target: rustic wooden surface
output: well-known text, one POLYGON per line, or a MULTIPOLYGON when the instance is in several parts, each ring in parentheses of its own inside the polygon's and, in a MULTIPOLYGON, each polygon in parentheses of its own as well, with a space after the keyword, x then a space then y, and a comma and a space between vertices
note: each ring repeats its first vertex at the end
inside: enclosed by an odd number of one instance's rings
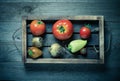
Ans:
MULTIPOLYGON (((115 81, 119 81, 120 79, 120 55, 119 51, 120 47, 120 36, 119 38, 120 32, 120 11, 120 5, 119 7, 120 1, 118 0, 108 0, 110 1, 104 0, 89 0, 91 1, 85 0, 79 0, 81 1, 75 0, 65 0, 67 1, 61 0, 62 1, 56 0, 50 0, 52 1, 46 0, 47 1, 41 0, 31 0, 27 1, 23 0, 17 1, 19 0, 0 0, 0 80, 27 80, 31 79, 41 81, 69 81, 79 81, 77 80, 86 81, 115 81), (44 64, 38 65, 34 64, 24 65, 22 61, 22 53, 21 51, 17 51, 14 45, 14 43, 12 39, 12 35, 14 31, 22 26, 22 16, 30 16, 28 15, 38 16, 42 16, 49 15, 47 16, 62 15, 69 15, 73 16, 78 15, 104 15, 105 19, 105 46, 106 48, 108 42, 109 34, 110 32, 112 35, 111 46, 109 52, 105 53, 105 64, 103 65, 93 64, 89 65, 85 64, 56 64, 44 64)), ((16 33, 15 37, 16 43, 20 50, 22 50, 22 35, 21 30, 16 33)))
MULTIPOLYGON (((59 16, 55 16, 51 17, 53 16, 47 17, 49 16, 45 16, 41 17, 25 17, 27 18, 26 20, 24 16, 25 22, 23 24, 23 32, 24 31, 26 32, 22 35, 25 36, 26 36, 25 34, 27 34, 27 39, 27 40, 26 39, 26 38, 23 38, 23 42, 24 41, 28 41, 27 42, 27 45, 23 45, 25 48, 23 52, 23 55, 26 60, 24 61, 27 63, 47 63, 45 62, 52 63, 72 63, 70 62, 75 63, 83 63, 81 62, 86 63, 97 62, 97 63, 102 61, 92 61, 93 59, 98 60, 100 60, 100 53, 96 53, 94 49, 93 50, 93 46, 94 44, 97 48, 101 49, 99 47, 99 31, 95 32, 96 31, 92 31, 91 35, 90 40, 89 39, 86 48, 87 46, 87 55, 80 55, 80 53, 79 52, 75 54, 72 55, 72 54, 65 52, 62 53, 63 57, 58 59, 60 60, 54 58, 54 62, 51 58, 52 58, 50 54, 48 49, 52 44, 57 42, 58 43, 64 47, 66 47, 69 43, 71 41, 76 39, 80 39, 79 33, 79 29, 85 24, 90 24, 90 28, 91 30, 95 28, 99 28, 99 23, 98 18, 102 16, 97 17, 95 16, 68 16, 70 17, 66 16, 67 17, 59 16), (37 58, 41 60, 34 60, 28 56, 28 54, 26 54, 26 47, 24 46, 27 46, 27 49, 32 46, 32 37, 33 39, 34 35, 33 36, 30 30, 30 26, 29 28, 31 22, 33 21, 30 21, 35 19, 38 19, 43 21, 46 25, 46 31, 44 35, 42 36, 43 40, 44 44, 43 42, 43 47, 41 48, 43 52, 43 56, 41 58, 37 58), (64 18, 63 19, 67 18, 65 19, 70 19, 74 27, 74 31, 72 37, 70 39, 63 42, 63 41, 58 40, 53 36, 52 31, 52 26, 56 21, 56 20, 60 19, 64 18), (26 27, 27 31, 24 30, 26 27), (27 25, 24 24, 25 23, 27 23, 27 25), (30 59, 29 61, 26 59, 30 59), (72 60, 77 59, 74 61, 72 60), (66 60, 69 59, 69 61, 66 60), (88 61, 85 60, 89 59, 88 60, 88 61), (27 57, 25 56, 27 55, 27 57), (85 61, 82 61, 83 60, 85 61)), ((103 54, 104 56, 104 53, 101 53, 101 55, 103 54)))

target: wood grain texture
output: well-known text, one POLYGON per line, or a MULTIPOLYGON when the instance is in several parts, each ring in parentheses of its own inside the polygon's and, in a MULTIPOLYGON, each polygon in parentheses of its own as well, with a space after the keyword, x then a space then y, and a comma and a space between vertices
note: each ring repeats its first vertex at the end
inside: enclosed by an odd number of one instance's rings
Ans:
MULTIPOLYGON (((119 38, 120 32, 120 26, 119 28, 120 22, 120 1, 118 0, 78 0, 65 0, 67 1, 61 0, 45 0, 47 1, 41 0, 18 0, 0 0, 0 59, 0 80, 23 80, 48 81, 62 81, 79 81, 77 80, 86 81, 119 81, 120 79, 119 77, 120 73, 120 56, 119 52, 120 46, 120 36, 119 38), (22 53, 19 53, 17 50, 13 51, 12 50, 16 49, 14 45, 13 46, 13 41, 11 37, 13 33, 17 28, 22 27, 22 16, 30 16, 28 15, 38 16, 49 15, 47 16, 53 15, 51 16, 58 15, 74 15, 72 16, 79 15, 104 15, 105 17, 105 46, 107 45, 109 37, 109 33, 113 34, 112 35, 111 46, 109 52, 105 53, 105 65, 90 65, 78 64, 80 65, 72 64, 68 65, 64 64, 60 64, 58 65, 54 64, 30 65, 24 65, 22 61, 22 53), (13 52, 8 52, 11 51, 13 52)), ((21 36, 22 38, 20 30, 15 36, 16 36, 17 45, 18 45, 21 50, 21 45, 21 36)))
MULTIPOLYGON (((90 2, 97 3, 97 2, 104 3, 108 3, 108 1, 100 0, 101 1, 97 0, 89 0, 91 1, 87 0, 79 0, 81 1, 75 0, 64 0, 66 1, 62 0, 45 0, 47 1, 41 0, 33 0, 35 1, 31 0, 28 1, 24 0, 19 0, 21 1, 15 0, 1 0, 0 2, 83 2, 92 3, 90 2)), ((118 0, 114 0, 113 2, 113 0, 109 0, 109 3, 120 2, 118 0)))
POLYGON ((0 3, 0 7, 2 10, 0 12, 1 15, 0 18, 2 21, 21 21, 21 16, 27 16, 31 15, 35 16, 52 15, 50 16, 59 15, 69 15, 67 14, 72 15, 105 15, 105 19, 108 19, 105 21, 119 21, 120 19, 119 15, 120 15, 117 11, 118 10, 119 12, 120 8, 118 7, 119 3, 119 2, 114 4, 110 2, 111 3, 101 2, 103 3, 98 2, 94 3, 96 2, 89 2, 91 3, 83 2, 75 2, 66 4, 66 2, 58 2, 60 3, 51 2, 47 3, 49 2, 44 3, 46 2, 24 2, 26 3, 18 2, 13 3, 7 2, 9 3, 2 2, 0 3), (10 10, 9 12, 8 14, 8 10, 10 10), (5 9, 2 9, 3 8, 5 9), (65 12, 66 11, 68 12, 65 12))
MULTIPOLYGON (((0 76, 1 80, 19 80, 17 79, 25 81, 34 80, 40 81, 41 80, 51 81, 54 80, 64 80, 62 81, 69 80, 73 81, 76 80, 82 80, 87 81, 91 80, 95 81, 96 80, 100 80, 100 81, 104 79, 104 80, 108 80, 111 79, 110 81, 114 80, 118 80, 119 74, 118 76, 119 72, 118 68, 114 67, 105 68, 105 66, 103 65, 86 65, 82 64, 78 65, 74 64, 66 64, 68 65, 63 64, 59 65, 61 64, 42 64, 38 65, 34 64, 25 65, 21 62, 11 62, 13 63, 9 62, 5 62, 7 63, 1 63, 0 72, 2 72, 2 75, 0 76), (5 67, 8 66, 10 67, 5 67), (115 75, 114 77, 112 76, 115 75), (90 78, 93 77, 95 78, 90 78)), ((111 62, 111 64, 115 65, 117 65, 113 63, 115 62, 111 62)))
POLYGON ((18 48, 19 48, 19 50, 17 50, 15 47, 14 44, 0 44, 0 64, 1 62, 14 62, 14 61, 22 61, 22 58, 21 57, 22 57, 22 51, 21 51, 22 50, 22 45, 21 45, 22 43, 21 44, 17 44, 18 48), (20 50, 20 51, 19 50, 20 50))

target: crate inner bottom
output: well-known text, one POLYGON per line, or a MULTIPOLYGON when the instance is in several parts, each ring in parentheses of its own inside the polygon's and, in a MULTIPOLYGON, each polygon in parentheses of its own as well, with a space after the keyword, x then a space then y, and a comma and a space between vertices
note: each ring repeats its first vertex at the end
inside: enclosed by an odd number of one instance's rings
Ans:
MULTIPOLYGON (((58 43, 64 47, 66 46, 64 44, 68 45, 70 42, 71 41, 77 39, 81 39, 79 34, 79 30, 85 23, 86 25, 86 23, 91 25, 91 30, 98 27, 99 23, 98 21, 85 21, 71 20, 71 23, 72 21, 74 27, 74 31, 72 36, 69 40, 62 42, 64 41, 60 41, 55 38, 52 33, 52 26, 55 22, 57 20, 43 20, 46 24, 46 31, 44 35, 42 36, 44 43, 43 42, 43 46, 42 48, 38 48, 42 50, 43 54, 41 57, 40 57, 36 59, 41 59, 45 58, 43 59, 49 58, 56 59, 52 57, 51 56, 48 49, 51 45, 51 44, 56 43, 58 43)), ((99 51, 99 32, 91 32, 91 36, 88 41, 86 48, 87 48, 87 54, 85 55, 81 55, 80 52, 78 52, 74 54, 70 54, 66 52, 62 53, 62 56, 58 59, 72 59, 70 58, 77 59, 99 59, 99 53, 96 53, 95 49, 93 48, 94 44, 99 51)), ((29 25, 31 22, 31 20, 27 20, 27 49, 32 46, 32 42, 31 42, 33 37, 34 37, 30 31, 30 29, 29 25)), ((28 52, 27 54, 27 58, 30 58, 32 57, 29 57, 28 52)))

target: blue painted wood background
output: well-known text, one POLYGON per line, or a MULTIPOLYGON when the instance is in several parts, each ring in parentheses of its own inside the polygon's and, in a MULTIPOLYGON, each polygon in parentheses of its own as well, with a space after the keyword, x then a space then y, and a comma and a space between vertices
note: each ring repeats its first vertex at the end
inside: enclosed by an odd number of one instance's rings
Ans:
MULTIPOLYGON (((21 1, 15 0, 0 0, 0 80, 18 80, 18 81, 22 80, 26 80, 51 81, 120 81, 120 51, 119 53, 120 47, 120 26, 120 1, 118 0, 78 0, 65 0, 67 1, 61 0, 28 0, 19 0, 21 1), (22 16, 31 16, 29 15, 36 16, 41 16, 48 15, 46 16, 62 15, 66 16, 71 15, 69 16, 82 15, 104 15, 105 19, 105 46, 106 48, 108 42, 109 34, 110 32, 112 35, 111 46, 109 52, 105 53, 105 63, 104 65, 94 64, 42 64, 36 65, 34 64, 24 65, 22 61, 22 55, 21 51, 19 51, 17 51, 14 45, 14 43, 12 39, 12 35, 15 30, 22 27, 22 16)), ((21 30, 15 34, 15 38, 17 45, 18 46, 20 50, 22 50, 22 43, 21 30)))

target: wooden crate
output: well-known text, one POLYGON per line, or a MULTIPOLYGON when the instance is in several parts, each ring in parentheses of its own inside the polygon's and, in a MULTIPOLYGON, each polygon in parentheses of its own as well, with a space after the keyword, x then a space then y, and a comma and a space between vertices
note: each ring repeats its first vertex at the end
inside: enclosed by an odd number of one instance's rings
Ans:
POLYGON ((23 17, 22 24, 22 47, 23 59, 24 63, 89 63, 93 64, 94 63, 98 63, 103 64, 104 62, 104 17, 102 16, 47 16, 37 17, 33 17, 29 16, 31 17, 23 17), (77 55, 72 55, 72 54, 67 57, 68 56, 61 58, 51 58, 50 53, 48 51, 48 46, 49 48, 51 44, 57 42, 61 44, 63 44, 63 42, 63 41, 60 41, 55 38, 52 33, 52 26, 55 22, 56 21, 60 19, 68 19, 73 23, 74 29, 74 33, 72 37, 68 40, 66 41, 64 41, 64 43, 68 44, 71 41, 75 39, 80 39, 79 32, 80 27, 81 27, 85 24, 90 24, 91 26, 91 30, 97 27, 99 27, 99 32, 92 32, 91 37, 86 47, 87 47, 87 56, 77 55), (43 57, 42 58, 34 59, 30 58, 27 53, 28 47, 30 47, 32 46, 32 42, 31 41, 33 36, 30 31, 29 26, 29 25, 33 19, 41 20, 45 22, 46 26, 46 32, 43 37, 44 44, 42 49, 43 53, 43 57), (99 48, 99 53, 96 53, 94 49, 93 50, 93 45, 95 45, 98 50, 99 48))

